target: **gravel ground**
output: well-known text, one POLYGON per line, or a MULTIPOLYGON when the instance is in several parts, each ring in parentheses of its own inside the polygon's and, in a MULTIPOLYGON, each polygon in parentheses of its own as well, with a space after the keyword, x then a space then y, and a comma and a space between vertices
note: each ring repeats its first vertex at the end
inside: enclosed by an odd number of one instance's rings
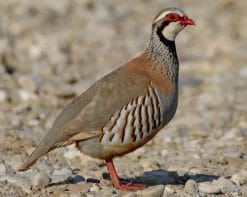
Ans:
POLYGON ((0 196, 108 196, 216 196, 247 196, 247 107, 246 103, 247 93, 247 25, 246 0, 191 1, 127 0, 123 1, 109 0, 89 0, 79 1, 71 0, 49 1, 8 0, 0 2, 0 196), (83 155, 72 146, 55 150, 45 156, 26 172, 16 172, 15 170, 32 151, 64 106, 102 76, 142 52, 148 43, 152 19, 160 9, 170 6, 182 7, 196 23, 197 27, 190 27, 180 33, 177 39, 177 48, 180 60, 180 97, 178 109, 175 117, 167 127, 145 146, 121 158, 116 158, 115 163, 119 173, 124 180, 143 182, 148 186, 145 190, 136 192, 123 192, 112 187, 109 181, 109 175, 103 162, 83 155))

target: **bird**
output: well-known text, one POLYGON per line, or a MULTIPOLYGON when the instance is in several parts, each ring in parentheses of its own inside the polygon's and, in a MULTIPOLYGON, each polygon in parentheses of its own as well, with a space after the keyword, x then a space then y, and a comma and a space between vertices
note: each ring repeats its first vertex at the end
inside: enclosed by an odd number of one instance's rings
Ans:
POLYGON ((176 50, 175 39, 178 33, 188 25, 195 25, 194 21, 186 15, 184 11, 179 8, 172 7, 161 10, 153 19, 149 43, 143 53, 118 68, 97 81, 84 92, 67 105, 56 119, 53 125, 44 136, 33 152, 28 157, 18 171, 23 171, 29 168, 42 156, 56 148, 62 147, 73 144, 84 154, 95 158, 104 160, 110 175, 111 181, 116 188, 126 191, 132 191, 144 189, 145 185, 138 183, 123 183, 120 179, 115 168, 113 161, 114 157, 119 157, 131 152, 142 146, 154 137, 161 129, 167 125, 174 116, 177 108, 178 98, 178 90, 179 62, 176 50))

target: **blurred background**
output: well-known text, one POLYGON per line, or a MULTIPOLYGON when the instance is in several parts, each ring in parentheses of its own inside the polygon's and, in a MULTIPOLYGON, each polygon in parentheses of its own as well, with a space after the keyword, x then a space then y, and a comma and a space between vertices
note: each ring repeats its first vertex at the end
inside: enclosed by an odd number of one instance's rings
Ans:
MULTIPOLYGON (((149 41, 152 20, 161 9, 172 6, 182 8, 196 23, 196 27, 188 27, 178 35, 176 42, 178 54, 180 61, 180 98, 177 114, 170 124, 164 129, 149 143, 144 147, 122 158, 116 159, 116 165, 120 174, 130 177, 137 176, 150 177, 143 172, 162 169, 161 178, 172 188, 171 192, 185 192, 185 182, 192 177, 198 177, 205 181, 211 181, 206 176, 239 176, 246 181, 247 169, 247 107, 246 103, 247 95, 247 21, 247 0, 219 0, 215 1, 179 0, 66 0, 54 1, 9 0, 0 2, 0 194, 14 193, 21 195, 28 193, 44 195, 66 190, 70 195, 74 190, 82 193, 89 192, 97 194, 107 187, 108 181, 102 180, 102 174, 106 169, 102 162, 82 155, 72 146, 54 151, 40 161, 30 171, 17 175, 14 171, 34 148, 66 104, 89 87, 95 81, 111 71, 144 51, 149 41), (68 185, 56 185, 41 191, 31 191, 32 181, 30 177, 35 176, 36 171, 45 170, 53 180, 65 180, 74 173, 73 169, 80 169, 79 174, 86 179, 87 177, 99 180, 101 184, 89 183, 77 188, 68 189, 68 185), (177 176, 165 174, 172 171, 177 172, 177 176), (180 181, 184 182, 180 185, 172 184, 180 181), (95 191, 91 187, 98 187, 95 191), (8 183, 3 184, 7 179, 8 183)), ((247 187, 245 181, 243 185, 228 192, 238 192, 243 188, 247 187)))

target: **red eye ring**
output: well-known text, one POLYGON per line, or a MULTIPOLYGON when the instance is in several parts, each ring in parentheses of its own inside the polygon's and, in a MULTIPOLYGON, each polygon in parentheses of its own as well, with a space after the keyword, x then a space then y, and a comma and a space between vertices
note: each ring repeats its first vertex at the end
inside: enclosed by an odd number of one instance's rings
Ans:
POLYGON ((180 16, 178 14, 174 13, 169 13, 171 14, 167 14, 165 18, 166 18, 166 20, 173 22, 179 21, 180 20, 180 16))

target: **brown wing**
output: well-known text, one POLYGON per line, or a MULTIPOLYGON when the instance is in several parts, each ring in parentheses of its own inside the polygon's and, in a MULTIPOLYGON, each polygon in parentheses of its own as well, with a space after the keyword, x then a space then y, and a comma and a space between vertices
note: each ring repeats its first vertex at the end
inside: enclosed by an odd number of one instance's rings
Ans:
POLYGON ((142 72, 133 72, 135 66, 138 70, 146 64, 147 58, 140 58, 147 56, 143 55, 136 58, 127 64, 107 75, 98 81, 66 107, 56 120, 54 124, 41 141, 40 143, 19 170, 25 170, 35 162, 38 158, 55 148, 73 143, 76 140, 81 140, 99 136, 102 126, 105 125, 112 115, 119 109, 138 96, 146 93, 149 80, 148 76, 142 72))

